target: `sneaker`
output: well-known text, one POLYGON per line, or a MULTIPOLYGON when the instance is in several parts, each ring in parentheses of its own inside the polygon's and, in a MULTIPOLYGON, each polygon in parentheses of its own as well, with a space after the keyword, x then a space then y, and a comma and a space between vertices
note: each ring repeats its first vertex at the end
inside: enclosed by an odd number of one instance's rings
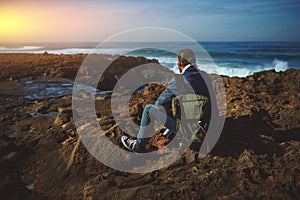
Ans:
POLYGON ((137 140, 133 140, 129 138, 130 137, 124 135, 124 136, 121 137, 121 140, 124 147, 128 149, 128 150, 133 152, 137 143, 137 140))

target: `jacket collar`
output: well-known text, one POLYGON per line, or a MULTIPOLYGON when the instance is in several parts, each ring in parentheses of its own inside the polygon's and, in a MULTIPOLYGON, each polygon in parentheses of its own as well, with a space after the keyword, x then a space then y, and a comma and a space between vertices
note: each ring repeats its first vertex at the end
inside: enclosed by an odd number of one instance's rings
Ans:
POLYGON ((193 65, 189 64, 187 65, 186 65, 180 74, 183 74, 188 68, 192 66, 193 65))

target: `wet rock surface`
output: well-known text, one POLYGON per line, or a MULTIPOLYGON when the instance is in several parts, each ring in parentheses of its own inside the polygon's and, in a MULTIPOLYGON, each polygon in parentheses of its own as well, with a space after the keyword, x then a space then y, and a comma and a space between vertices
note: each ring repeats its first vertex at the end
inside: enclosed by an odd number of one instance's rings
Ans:
MULTIPOLYGON (((10 199, 163 199, 298 199, 300 194, 300 85, 300 70, 290 69, 284 72, 264 71, 245 78, 223 77, 226 91, 227 111, 225 125, 220 138, 211 153, 202 159, 195 159, 195 152, 190 149, 183 156, 170 166, 150 173, 135 174, 118 171, 108 167, 98 161, 87 151, 77 134, 74 126, 72 108, 72 96, 68 95, 52 98, 28 99, 8 93, 8 88, 5 94, 1 93, 0 102, 0 198, 10 199)), ((116 125, 110 109, 111 94, 106 94, 98 97, 95 103, 97 120, 106 136, 117 145, 121 146, 120 137, 124 132, 116 125)), ((160 93, 164 90, 164 85, 156 84, 148 84, 144 89, 135 92, 128 103, 131 120, 138 125, 140 121, 142 109, 149 103, 153 103, 160 93)), ((43 58, 36 64, 28 64, 32 62, 16 57, 21 66, 23 61, 25 66, 44 66, 48 70, 52 64, 58 62, 43 58)), ((2 61, 1 66, 2 72, 0 77, 16 77, 14 71, 2 61)), ((56 56, 67 66, 76 68, 74 57, 56 56)), ((160 138, 153 138, 150 145, 155 146, 163 145, 160 138)), ((18 77, 26 77, 30 72, 25 70, 24 74, 20 73, 18 77)), ((159 153, 166 153, 169 149, 159 150, 159 153)), ((123 113, 120 106, 119 115, 123 113)), ((78 55, 82 60, 84 55, 78 55)), ((11 83, 5 85, 7 89, 11 83)), ((38 55, 42 57, 50 55, 38 55)))

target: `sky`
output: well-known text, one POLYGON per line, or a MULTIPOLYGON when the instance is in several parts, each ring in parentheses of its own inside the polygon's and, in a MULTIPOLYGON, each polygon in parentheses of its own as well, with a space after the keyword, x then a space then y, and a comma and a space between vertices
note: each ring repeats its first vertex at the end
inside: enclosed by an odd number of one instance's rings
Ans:
POLYGON ((113 0, 0 0, 0 42, 98 42, 120 32, 136 28, 149 27, 159 27, 173 29, 183 33, 199 41, 300 41, 300 0, 294 0, 220 0, 218 1, 212 0, 113 0))

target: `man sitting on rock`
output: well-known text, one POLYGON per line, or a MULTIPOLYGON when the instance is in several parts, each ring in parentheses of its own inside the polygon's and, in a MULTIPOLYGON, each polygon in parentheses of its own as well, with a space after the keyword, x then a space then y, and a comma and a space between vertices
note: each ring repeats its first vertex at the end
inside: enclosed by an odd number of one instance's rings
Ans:
MULTIPOLYGON (((154 105, 150 104, 144 108, 140 125, 140 129, 136 140, 131 139, 127 136, 122 136, 121 140, 124 146, 129 150, 135 152, 143 152, 145 149, 145 145, 147 142, 146 138, 152 135, 154 131, 154 120, 158 121, 159 123, 163 125, 167 128, 167 132, 177 133, 178 127, 176 120, 173 116, 166 114, 166 111, 170 110, 173 98, 180 93, 181 88, 186 88, 183 86, 187 85, 193 90, 192 92, 196 94, 200 94, 210 99, 209 91, 207 86, 203 78, 200 73, 196 67, 196 60, 195 55, 193 51, 189 49, 184 49, 179 52, 178 59, 178 66, 180 73, 180 80, 184 81, 178 81, 178 78, 172 78, 169 82, 165 91, 159 96, 154 105)), ((164 134, 165 137, 169 137, 169 134, 164 134)))

